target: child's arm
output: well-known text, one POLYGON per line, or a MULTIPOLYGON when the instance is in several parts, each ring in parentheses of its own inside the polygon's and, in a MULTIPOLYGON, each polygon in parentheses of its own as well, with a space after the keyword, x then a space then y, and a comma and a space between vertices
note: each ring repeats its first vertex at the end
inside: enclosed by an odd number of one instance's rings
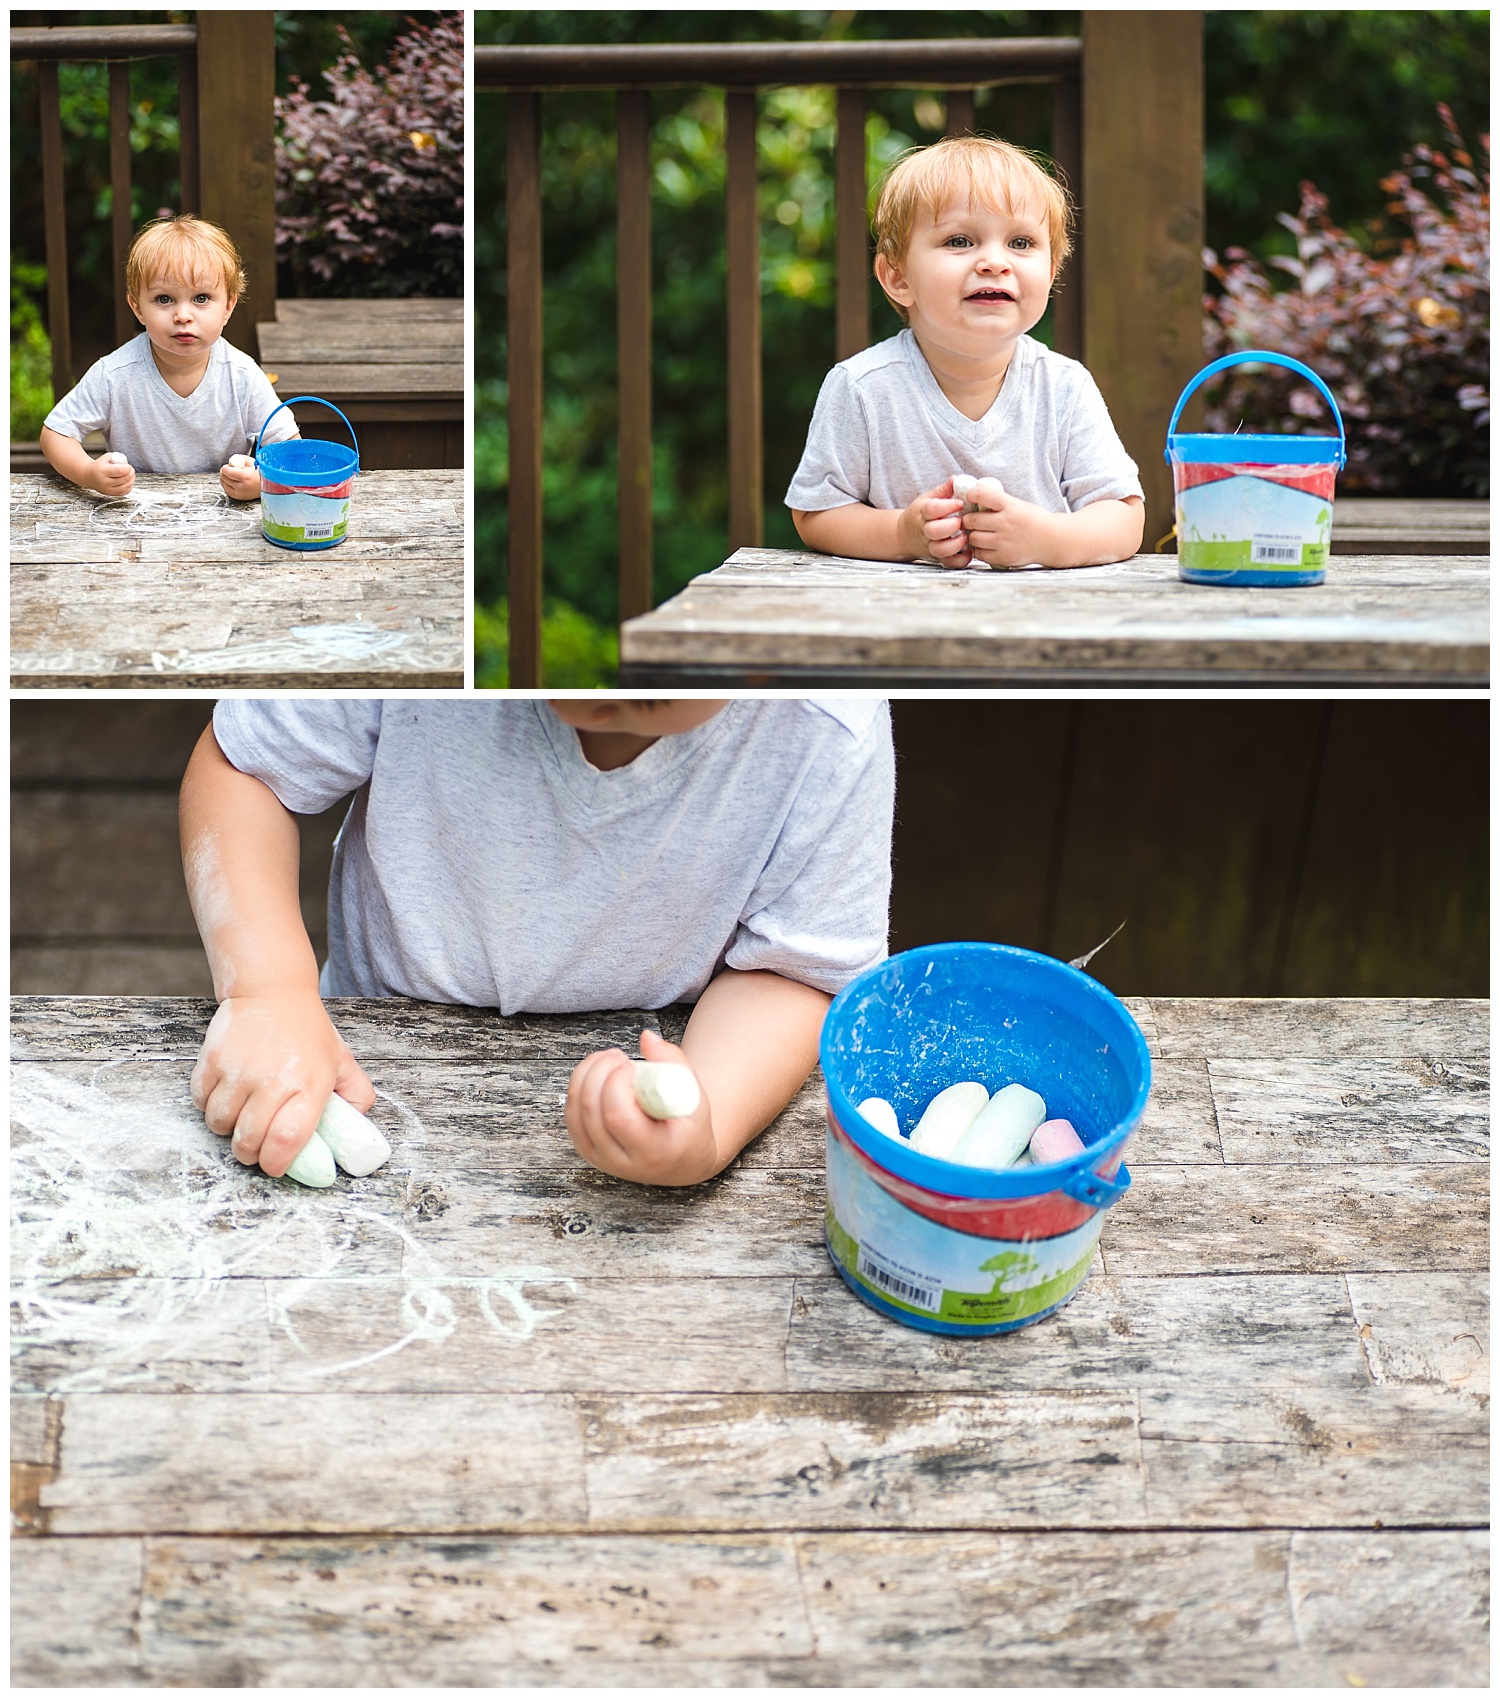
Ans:
POLYGON ((39 443, 45 456, 55 470, 78 486, 111 497, 121 497, 129 493, 135 482, 136 473, 121 455, 115 456, 107 454, 95 460, 79 440, 43 425, 39 443))
POLYGON ((1054 513, 1003 491, 996 479, 980 479, 971 497, 980 507, 962 518, 975 560, 996 569, 1036 564, 1057 569, 1107 564, 1130 558, 1139 550, 1144 528, 1144 504, 1138 496, 1095 501, 1074 512, 1054 513))
POLYGON ((375 1102, 373 1086, 335 1030, 319 996, 316 957, 301 918, 298 890, 300 840, 296 820, 263 782, 237 770, 224 756, 210 728, 201 736, 183 780, 179 812, 188 893, 211 966, 219 1007, 209 1027, 191 1081, 193 1099, 213 1132, 230 1137, 236 1159, 280 1176, 314 1131, 329 1096, 335 1091, 363 1112, 375 1102))
POLYGON ((246 455, 233 455, 221 469, 219 474, 222 489, 231 499, 243 501, 258 500, 261 492, 261 480, 253 457, 246 455))
POLYGON ((860 503, 817 511, 793 510, 794 524, 804 543, 823 552, 858 559, 915 561, 930 558, 950 567, 970 564, 970 546, 960 521, 965 502, 953 494, 952 479, 916 497, 905 509, 879 509, 860 503))
POLYGON ((785 1107, 810 1073, 817 1058, 818 1037, 831 996, 771 972, 725 969, 710 983, 693 1010, 680 1049, 649 1031, 641 1033, 641 1051, 646 1060, 683 1062, 694 1071, 704 1096, 695 1114, 670 1121, 653 1121, 635 1103, 631 1062, 619 1049, 594 1052, 575 1068, 567 1092, 566 1121, 576 1149, 593 1165, 620 1178, 655 1185, 692 1185, 714 1176, 785 1107))

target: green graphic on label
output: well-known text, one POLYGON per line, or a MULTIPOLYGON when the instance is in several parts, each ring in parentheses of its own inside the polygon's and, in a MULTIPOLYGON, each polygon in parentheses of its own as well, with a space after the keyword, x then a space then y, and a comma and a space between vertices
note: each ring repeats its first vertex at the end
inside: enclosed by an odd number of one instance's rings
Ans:
POLYGON ((1233 476, 1177 492, 1176 511, 1179 554, 1182 565, 1190 571, 1226 573, 1240 571, 1303 573, 1326 570, 1331 538, 1331 507, 1326 498, 1253 476, 1233 476))

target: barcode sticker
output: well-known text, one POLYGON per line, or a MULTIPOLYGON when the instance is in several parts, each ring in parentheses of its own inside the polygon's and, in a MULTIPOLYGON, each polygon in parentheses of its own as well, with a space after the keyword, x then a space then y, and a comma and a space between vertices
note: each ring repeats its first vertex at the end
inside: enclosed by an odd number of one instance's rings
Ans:
POLYGON ((1270 536, 1256 534, 1251 537, 1252 546, 1251 557, 1253 563, 1300 564, 1302 557, 1302 543, 1300 537, 1270 536))
POLYGON ((311 539, 327 538, 333 536, 336 526, 331 522, 324 523, 308 524, 303 527, 305 538, 311 539))
POLYGON ((859 1252, 857 1269, 858 1275, 891 1295, 908 1304, 934 1314, 941 1310, 942 1287, 916 1282, 903 1271, 898 1273, 886 1267, 861 1245, 859 1252))

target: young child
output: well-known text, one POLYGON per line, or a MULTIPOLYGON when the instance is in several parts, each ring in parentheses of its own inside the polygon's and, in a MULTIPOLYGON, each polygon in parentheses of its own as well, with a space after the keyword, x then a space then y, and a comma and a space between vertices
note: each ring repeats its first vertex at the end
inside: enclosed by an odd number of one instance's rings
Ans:
POLYGON ((373 1086, 333 1026, 319 996, 398 996, 538 1013, 695 1003, 680 1049, 648 1031, 640 1037, 645 1060, 683 1062, 695 1072, 704 1099, 693 1115, 655 1122, 636 1106, 629 1060, 617 1049, 586 1055, 572 1072, 565 1119, 577 1151, 603 1171, 647 1184, 692 1185, 716 1173, 783 1108, 811 1071, 830 995, 886 954, 894 764, 887 705, 867 697, 702 702, 237 698, 220 702, 183 778, 181 817, 186 881, 220 1000, 191 1081, 194 1101, 241 1161, 280 1176, 309 1137, 332 1091, 368 1110, 373 1086), (329 956, 320 976, 298 906, 298 813, 319 812, 355 792, 337 843, 329 897, 329 956))
POLYGON ((821 388, 803 457, 786 497, 802 540, 821 551, 866 559, 931 560, 947 566, 1079 566, 1117 561, 1137 552, 1144 523, 1143 490, 1088 371, 1030 337, 1069 249, 1070 205, 1064 189, 1025 152, 1000 140, 963 136, 909 154, 896 164, 881 190, 875 215, 877 280, 909 329, 836 365, 821 388), (979 480, 976 487, 955 489, 954 474, 979 480))
MULTIPOLYGON (((246 286, 235 244, 223 229, 189 214, 147 223, 135 237, 126 260, 127 301, 143 332, 93 365, 79 384, 50 411, 41 433, 41 447, 52 467, 79 486, 116 498, 131 492, 137 470, 158 473, 201 472, 218 468, 222 489, 234 500, 254 500, 260 495, 260 477, 248 455, 279 400, 265 375, 251 357, 222 339, 222 333, 246 286), (109 450, 96 460, 83 448, 83 438, 96 428, 104 432, 109 450)), ((270 420, 267 441, 284 440, 299 434, 289 409, 270 420)))

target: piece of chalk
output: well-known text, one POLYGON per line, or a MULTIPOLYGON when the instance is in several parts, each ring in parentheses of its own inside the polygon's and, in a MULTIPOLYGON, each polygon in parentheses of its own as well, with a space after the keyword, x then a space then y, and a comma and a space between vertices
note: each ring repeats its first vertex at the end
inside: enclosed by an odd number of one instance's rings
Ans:
POLYGON ((128 465, 127 457, 122 452, 109 452, 104 457, 104 462, 108 464, 119 465, 128 465))
POLYGON ((936 1095, 929 1103, 910 1138, 912 1147, 922 1153, 941 1159, 947 1158, 989 1101, 989 1093, 983 1084, 967 1080, 951 1086, 936 1095))
POLYGON ((948 1158, 957 1163, 999 1170, 1010 1167, 1028 1146, 1036 1129, 1046 1118, 1045 1100, 1037 1093, 1018 1083, 1012 1083, 997 1092, 966 1132, 948 1158))
POLYGON ((1042 1123, 1031 1136, 1030 1149, 1033 1160, 1039 1164, 1058 1162, 1083 1151, 1086 1147, 1071 1123, 1065 1119, 1054 1119, 1042 1123))
POLYGON ((634 1061, 634 1092, 637 1103, 648 1116, 661 1121, 693 1114, 702 1099, 698 1083, 690 1068, 680 1064, 634 1061))
POLYGON ((369 1174, 390 1158, 391 1146, 376 1126, 343 1098, 335 1094, 330 1097, 317 1126, 316 1134, 326 1144, 338 1166, 350 1175, 361 1177, 369 1174))
POLYGON ((245 469, 253 468, 255 462, 252 457, 242 454, 231 455, 227 463, 230 467, 245 469))
POLYGON ((309 1141, 288 1166, 285 1176, 305 1186, 315 1188, 327 1188, 335 1183, 336 1171, 334 1157, 328 1145, 315 1130, 309 1141))
MULTIPOLYGON (((964 499, 966 510, 975 511, 980 507, 974 493, 980 481, 979 478, 963 474, 953 474, 952 485, 955 498, 964 499)), ((999 479, 992 479, 992 481, 999 485, 999 479)), ((1000 486, 1002 495, 1004 486, 1000 486)))
POLYGON ((893 1138, 901 1138, 899 1122, 893 1106, 885 1099, 870 1097, 857 1105, 858 1113, 875 1129, 893 1138))

